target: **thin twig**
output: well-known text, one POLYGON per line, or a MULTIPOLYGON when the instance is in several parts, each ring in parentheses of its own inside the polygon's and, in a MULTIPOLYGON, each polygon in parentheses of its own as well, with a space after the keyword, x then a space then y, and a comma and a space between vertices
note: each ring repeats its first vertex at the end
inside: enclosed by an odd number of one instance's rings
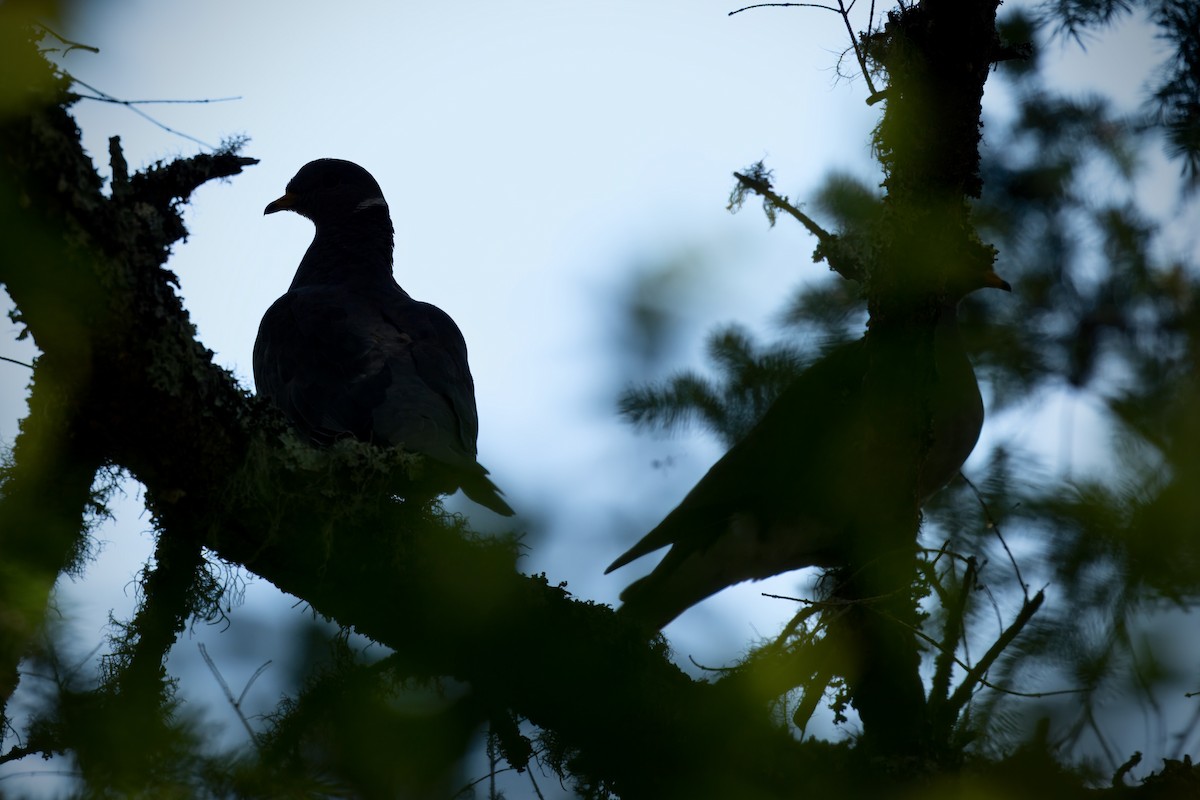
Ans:
POLYGON ((532 769, 528 769, 527 774, 537 796, 541 800, 545 800, 544 796, 534 777, 532 769))
POLYGON ((492 771, 488 774, 469 782, 451 797, 456 798, 462 796, 484 781, 494 780, 495 775, 506 772, 515 770, 514 767, 509 766, 492 771))
POLYGON ((977 562, 973 559, 969 559, 953 607, 946 607, 947 618, 943 630, 942 646, 935 660, 935 672, 930 693, 930 704, 941 705, 948 699, 951 673, 958 642, 963 637, 967 600, 977 577, 977 562))
POLYGON ((66 38, 40 21, 37 25, 43 30, 67 46, 63 53, 65 55, 75 49, 79 49, 91 52, 96 54, 100 53, 99 47, 83 44, 66 38))
POLYGON ((998 524, 993 517, 986 502, 978 488, 960 471, 959 475, 972 491, 979 503, 989 527, 994 530, 1006 553, 1011 563, 1018 581, 1022 588, 1025 601, 1029 601, 1028 587, 1025 583, 1016 560, 1003 535, 998 524))
POLYGON ((0 356, 0 361, 5 361, 17 365, 25 367, 29 369, 34 369, 33 365, 19 360, 4 356, 0 356))
POLYGON ((857 37, 853 30, 852 26, 849 19, 849 11, 844 5, 842 0, 838 0, 838 6, 849 36, 863 76, 867 84, 870 94, 867 104, 871 104, 871 98, 875 97, 878 93, 869 74, 864 53, 860 49, 857 37))
MULTIPOLYGON (((218 98, 186 99, 157 99, 125 100, 105 95, 98 95, 94 96, 75 93, 78 98, 129 106, 134 105, 157 104, 202 104, 226 102, 241 100, 243 96, 234 96, 218 98)), ((85 85, 81 82, 76 80, 81 85, 85 85)))
POLYGON ((815 221, 793 205, 785 198, 774 192, 766 182, 735 171, 734 176, 746 187, 757 193, 769 201, 772 205, 794 217, 807 229, 823 243, 829 242, 832 235, 823 229, 815 221))
MULTIPOLYGON (((780 633, 770 645, 772 649, 778 650, 784 647, 787 641, 795 632, 798 628, 806 622, 811 617, 817 613, 820 609, 814 606, 809 606, 803 608, 793 616, 793 617, 784 627, 780 633)), ((777 597, 773 599, 785 599, 777 597)), ((765 596, 771 596, 764 593, 765 596)))
POLYGON ((944 556, 954 560, 966 563, 975 558, 974 556, 968 556, 948 549, 949 543, 947 540, 941 547, 937 549, 922 547, 918 547, 918 553, 927 554, 934 553, 934 560, 929 564, 933 565, 944 556))
MULTIPOLYGON (((969 669, 965 677, 948 701, 947 706, 951 718, 956 717, 958 712, 967 701, 976 684, 988 685, 983 677, 998 657, 1016 637, 1039 609, 1044 600, 1044 591, 1040 590, 1031 600, 1026 600, 1016 618, 994 643, 975 666, 969 669)), ((1086 690, 1065 690, 1053 694, 1076 693, 1086 690)), ((1046 696, 1044 693, 1030 696, 1046 696)))
MULTIPOLYGON (((1039 698, 1086 693, 1087 689, 1066 689, 1037 692, 1024 692, 999 686, 983 677, 996 656, 1006 647, 1026 623, 1041 601, 1041 592, 1014 623, 985 657, 985 661, 974 667, 960 659, 941 642, 928 635, 917 627, 888 615, 888 619, 904 627, 934 648, 960 667, 967 673, 967 677, 951 699, 940 705, 949 719, 954 720, 973 687, 978 685, 1008 696, 1028 698, 1039 698)), ((817 602, 766 593, 762 596, 793 600, 818 606, 817 602)), ((735 672, 738 668, 711 668, 698 664, 693 657, 692 663, 699 667, 718 672, 735 672)), ((811 646, 820 648, 828 640, 823 640, 811 646)), ((805 692, 810 690, 806 681, 805 692)), ((821 676, 817 675, 815 680, 819 681, 821 676)), ((875 608, 869 604, 867 608, 875 608)))
MULTIPOLYGON (((203 659, 220 686, 226 698, 246 729, 252 743, 257 744, 257 737, 240 707, 241 700, 245 695, 245 690, 239 699, 235 700, 230 688, 218 669, 215 663, 208 653, 205 645, 201 643, 197 646, 203 659)), ((253 682, 270 663, 269 661, 255 672, 249 683, 253 682)))
POLYGON ((45 776, 82 778, 82 773, 77 770, 31 770, 29 771, 8 773, 0 777, 0 781, 16 778, 40 777, 45 776))
POLYGON ((700 663, 694 657, 689 654, 688 659, 697 668, 705 671, 721 673, 730 673, 737 672, 741 667, 710 667, 700 663))
POLYGON ((39 746, 27 745, 29 746, 15 746, 6 753, 0 754, 0 764, 5 764, 23 759, 31 755, 40 754, 47 758, 53 754, 53 751, 49 751, 39 746))
POLYGON ((820 609, 831 608, 839 608, 861 604, 869 604, 895 595, 898 592, 890 592, 886 594, 848 600, 844 599, 814 600, 763 592, 759 594, 766 598, 785 600, 799 603, 820 609))
POLYGON ((1086 713, 1086 719, 1088 727, 1092 730, 1100 744, 1112 768, 1117 770, 1117 759, 1114 750, 1096 720, 1092 708, 1089 703, 1086 713))
MULTIPOLYGON (((198 144, 210 150, 217 150, 218 148, 200 139, 172 128, 135 107, 141 104, 201 104, 231 101, 241 99, 240 97, 229 97, 186 100, 121 100, 88 84, 67 72, 61 72, 73 82, 89 90, 95 94, 76 94, 79 98, 124 105, 132 111, 163 130, 167 132, 198 144)), ((64 55, 75 49, 81 49, 96 53, 100 52, 98 48, 70 40, 43 24, 39 23, 41 28, 67 46, 63 53, 64 55)))
POLYGON ((237 700, 239 708, 242 704, 246 695, 252 686, 256 681, 272 664, 272 660, 268 660, 259 666, 248 680, 237 700))
POLYGON ((70 80, 94 93, 97 97, 89 97, 85 95, 78 95, 83 98, 92 99, 124 105, 131 111, 147 120, 164 131, 188 140, 214 151, 218 148, 204 141, 170 127, 151 116, 127 101, 121 100, 101 90, 82 81, 68 73, 64 73, 70 80))
POLYGON ((813 3, 761 3, 740 8, 734 11, 728 12, 727 16, 731 16, 749 10, 768 7, 800 7, 817 8, 832 11, 836 13, 838 9, 826 5, 813 3))
MULTIPOLYGON (((975 681, 980 685, 998 692, 1012 696, 1028 698, 1040 698, 1063 695, 1084 694, 1091 690, 1085 688, 1053 690, 1046 692, 1023 692, 1005 688, 991 682, 979 676, 975 681)), ((889 615, 890 620, 905 627, 919 638, 936 648, 940 648, 941 644, 935 639, 917 628, 889 615)), ((963 662, 955 656, 954 660, 956 664, 965 670, 972 670, 969 664, 963 662)))

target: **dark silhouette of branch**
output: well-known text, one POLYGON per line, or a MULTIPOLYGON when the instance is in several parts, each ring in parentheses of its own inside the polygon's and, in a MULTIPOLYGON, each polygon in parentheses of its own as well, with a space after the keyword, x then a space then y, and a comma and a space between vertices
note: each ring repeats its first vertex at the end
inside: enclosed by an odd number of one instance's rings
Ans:
POLYGON ((1114 788, 1124 786, 1124 776, 1141 763, 1143 757, 1141 751, 1135 751, 1131 757, 1126 762, 1121 765, 1113 775, 1110 785, 1114 788))
POLYGON ((952 602, 944 604, 946 617, 944 624, 942 639, 935 662, 935 671, 929 695, 931 714, 936 714, 937 707, 948 698, 952 666, 959 641, 963 636, 966 613, 967 601, 974 586, 977 575, 977 562, 972 558, 968 562, 956 594, 951 598, 952 602))
POLYGON ((56 754, 55 749, 48 749, 38 745, 26 745, 24 746, 14 746, 8 751, 0 755, 0 764, 3 764, 20 760, 29 756, 36 755, 42 756, 48 758, 56 754))
POLYGON ((764 3, 743 7, 727 13, 727 16, 732 16, 753 9, 772 7, 800 7, 817 8, 834 12, 838 12, 838 9, 826 5, 813 3, 764 3))
POLYGON ((323 452, 300 446, 273 411, 248 395, 199 343, 164 265, 172 242, 184 235, 180 202, 206 180, 235 174, 256 161, 229 152, 198 155, 129 175, 128 191, 106 198, 63 102, 36 110, 38 125, 0 126, 4 176, 29 194, 30 202, 13 209, 21 231, 64 231, 37 241, 38 263, 4 261, 0 274, 41 352, 37 370, 55 370, 54 394, 44 393, 36 371, 33 403, 14 449, 16 468, 0 501, 0 529, 5 537, 0 594, 22 589, 32 574, 42 578, 42 594, 24 592, 4 604, 25 614, 5 614, 0 668, 14 669, 40 622, 54 578, 70 564, 93 476, 102 463, 120 464, 146 486, 146 503, 163 537, 203 545, 227 563, 240 564, 311 605, 314 610, 395 650, 407 675, 454 678, 554 735, 564 753, 588 754, 578 768, 621 794, 651 796, 716 785, 753 787, 753 794, 782 795, 810 782, 818 763, 785 732, 730 692, 690 680, 666 658, 665 650, 605 607, 577 600, 542 577, 519 574, 512 540, 476 537, 434 505, 394 501, 410 493, 415 456, 348 441, 323 452), (38 431, 73 432, 56 459, 28 458, 38 431), (30 531, 29 545, 63 542, 40 559, 13 546, 9 531, 30 531), (717 730, 737 730, 737 737, 711 736, 717 730), (70 401, 55 414, 48 401, 70 401))
MULTIPOLYGON (((885 97, 885 92, 877 91, 873 83, 866 63, 865 54, 861 49, 849 19, 849 15, 854 5, 852 1, 848 7, 842 0, 838 0, 837 7, 816 3, 764 3, 747 6, 728 12, 727 16, 732 16, 749 10, 774 7, 778 8, 790 7, 814 8, 831 11, 838 14, 843 20, 851 41, 851 45, 870 93, 866 102, 870 105, 874 105, 885 97)), ((868 37, 870 31, 870 27, 874 14, 874 3, 872 3, 871 12, 871 18, 868 22, 868 37)))
POLYGON ((783 211, 798 221, 818 239, 819 245, 813 260, 825 260, 831 269, 850 280, 863 280, 863 268, 851 248, 841 247, 841 238, 827 231, 787 199, 774 191, 770 181, 770 174, 759 162, 746 171, 733 173, 739 184, 732 194, 728 208, 735 210, 741 205, 741 194, 748 190, 763 197, 768 216, 773 225, 775 210, 783 211))
POLYGON ((832 235, 819 226, 814 220, 784 198, 773 191, 770 183, 766 180, 735 171, 734 175, 742 185, 768 200, 774 207, 787 213, 797 220, 811 233, 824 243, 830 239, 832 235))
POLYGON ((1013 569, 1016 578, 1023 591, 1025 602, 1029 600, 1028 586, 1024 581, 1018 564, 987 504, 982 494, 972 481, 971 481, 960 471, 959 476, 972 491, 984 514, 989 529, 995 532, 1006 554, 1013 569))
POLYGON ((36 24, 45 32, 58 40, 67 47, 61 53, 65 55, 76 49, 87 51, 98 55, 100 51, 97 47, 70 40, 61 35, 44 23, 40 22, 36 24))
MULTIPOLYGON (((1044 600, 1044 592, 1040 589, 1032 599, 1026 600, 1016 618, 994 643, 975 666, 969 669, 967 674, 946 704, 947 715, 956 716, 969 699, 977 685, 988 685, 983 677, 995 661, 1028 623, 1040 608, 1044 600)), ((1056 693, 1068 693, 1073 690, 1064 690, 1056 693)))
MULTIPOLYGON (((150 104, 202 104, 228 102, 244 99, 240 96, 233 96, 217 98, 185 99, 149 99, 131 100, 119 99, 109 95, 101 93, 94 95, 85 95, 76 93, 79 98, 128 106, 150 104)), ((76 83, 86 86, 83 82, 73 78, 76 83)))
MULTIPOLYGON (((90 85, 64 70, 58 72, 72 82, 89 90, 93 94, 74 93, 77 98, 122 105, 166 132, 188 140, 214 151, 220 148, 169 126, 137 108, 138 105, 162 104, 201 104, 227 102, 242 99, 237 96, 215 98, 187 99, 145 99, 131 100, 121 99, 90 85)), ((62 52, 63 56, 74 50, 79 49, 98 54, 99 48, 67 39, 43 23, 38 23, 38 27, 67 46, 62 52)))
MULTIPOLYGON (((866 61, 865 54, 860 46, 849 19, 849 10, 842 0, 838 0, 838 9, 844 23, 863 76, 866 82, 870 94, 867 101, 868 105, 878 102, 879 94, 874 85, 866 61)), ((870 26, 871 19, 867 22, 870 26)))
POLYGON ((258 667, 249 679, 238 697, 234 698, 232 691, 209 654, 205 645, 201 642, 198 646, 202 658, 217 682, 230 706, 234 711, 246 731, 251 742, 257 744, 258 738, 242 710, 242 703, 246 694, 254 683, 266 670, 272 662, 268 661, 258 667))
POLYGON ((34 369, 34 365, 19 360, 4 356, 0 356, 0 361, 11 363, 20 366, 25 367, 31 370, 34 369))
POLYGON ((73 76, 69 73, 64 73, 67 78, 91 92, 91 96, 76 94, 81 100, 92 100, 124 106, 145 120, 171 134, 199 145, 208 150, 221 150, 220 146, 210 144, 187 133, 179 131, 163 122, 154 118, 138 107, 138 103, 144 103, 153 102, 158 103, 167 102, 190 103, 221 103, 233 100, 239 100, 239 97, 221 97, 214 100, 147 101, 139 101, 121 100, 73 76))

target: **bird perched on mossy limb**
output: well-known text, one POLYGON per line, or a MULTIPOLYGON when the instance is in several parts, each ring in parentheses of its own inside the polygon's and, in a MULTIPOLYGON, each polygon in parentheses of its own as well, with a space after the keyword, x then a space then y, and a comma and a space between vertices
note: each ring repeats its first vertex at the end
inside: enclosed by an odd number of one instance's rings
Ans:
POLYGON ((953 479, 974 447, 982 427, 984 411, 977 381, 959 334, 956 306, 968 292, 987 287, 1011 290, 990 268, 964 286, 944 289, 931 316, 929 370, 893 368, 875 373, 905 384, 870 383, 871 355, 866 338, 836 348, 808 368, 784 391, 747 435, 719 460, 665 519, 606 569, 606 574, 660 548, 671 548, 652 572, 624 589, 622 611, 655 628, 662 628, 691 606, 726 587, 810 566, 836 567, 855 559, 854 531, 872 497, 864 495, 864 485, 887 485, 891 465, 870 464, 872 426, 901 424, 895 420, 874 418, 894 395, 899 403, 903 395, 928 412, 929 440, 922 450, 915 483, 920 503, 953 479))
POLYGON ((422 454, 436 490, 445 493, 461 488, 470 499, 502 515, 514 514, 477 460, 478 415, 464 337, 452 319, 438 307, 412 299, 392 276, 394 235, 388 207, 378 183, 365 169, 347 160, 321 159, 306 164, 287 185, 285 194, 265 207, 264 215, 289 209, 311 220, 317 230, 287 292, 272 304, 261 321, 252 359, 257 390, 283 413, 301 434, 320 446, 345 437, 422 454))

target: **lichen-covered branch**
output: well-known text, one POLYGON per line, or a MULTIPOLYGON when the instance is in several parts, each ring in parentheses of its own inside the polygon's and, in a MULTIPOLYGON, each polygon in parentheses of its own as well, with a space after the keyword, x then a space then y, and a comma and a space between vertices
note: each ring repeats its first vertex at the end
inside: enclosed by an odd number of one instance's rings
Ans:
MULTIPOLYGON (((576 600, 542 578, 520 575, 512 541, 479 539, 426 503, 394 501, 419 478, 415 458, 347 441, 324 453, 302 444, 287 432, 276 414, 245 393, 199 343, 164 264, 170 244, 184 234, 178 205, 207 179, 236 174, 254 161, 231 152, 182 160, 132 176, 107 198, 85 155, 60 85, 57 94, 0 124, 0 196, 6 222, 0 275, 41 351, 31 411, 15 450, 16 461, 0 505, 0 519, 19 521, 24 539, 4 530, 1 563, 14 574, 25 574, 38 561, 39 591, 6 600, 6 609, 21 608, 4 641, 9 676, 39 626, 51 586, 82 539, 82 513, 96 469, 107 463, 127 470, 146 486, 146 499, 160 537, 178 543, 201 542, 216 556, 252 570, 342 624, 393 648, 405 669, 416 675, 451 676, 466 682, 495 709, 509 709, 553 735, 558 753, 581 779, 635 796, 726 788, 731 793, 782 796, 811 780, 815 764, 786 732, 729 693, 688 679, 667 658, 664 650, 617 620, 608 608, 576 600), (21 542, 41 548, 30 556, 20 549, 21 542)), ((141 671, 161 657, 164 640, 178 625, 178 602, 168 602, 166 623, 152 625, 141 671)))

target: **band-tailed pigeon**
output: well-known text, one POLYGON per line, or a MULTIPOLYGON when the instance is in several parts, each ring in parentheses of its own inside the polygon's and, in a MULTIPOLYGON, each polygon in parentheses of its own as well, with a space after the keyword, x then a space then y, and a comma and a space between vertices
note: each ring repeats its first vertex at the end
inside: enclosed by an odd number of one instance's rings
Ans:
MULTIPOLYGON (((869 358, 865 339, 836 348, 799 376, 780 396, 747 435, 721 458, 662 522, 608 567, 605 574, 663 547, 671 548, 652 572, 628 586, 621 595, 624 612, 655 628, 662 628, 688 608, 728 586, 810 566, 832 567, 845 562, 854 505, 872 501, 861 496, 862 438, 868 406, 863 393, 869 358)), ((990 270, 965 291, 946 293, 947 300, 938 310, 933 337, 934 382, 927 398, 932 437, 920 466, 918 491, 922 502, 950 481, 974 448, 982 426, 984 409, 976 378, 959 334, 956 309, 960 298, 976 288, 1011 288, 990 270)))
POLYGON ((513 513, 476 459, 478 422, 473 383, 464 338, 453 320, 438 307, 412 299, 392 278, 393 226, 380 186, 366 170, 346 160, 322 159, 307 163, 288 184, 284 195, 265 207, 265 215, 288 209, 310 219, 317 230, 286 294, 274 302, 261 321, 253 356, 254 377, 259 393, 284 412, 295 428, 314 443, 323 445, 348 436, 383 446, 397 446, 424 455, 440 492, 461 488, 469 498, 505 516, 513 513))

